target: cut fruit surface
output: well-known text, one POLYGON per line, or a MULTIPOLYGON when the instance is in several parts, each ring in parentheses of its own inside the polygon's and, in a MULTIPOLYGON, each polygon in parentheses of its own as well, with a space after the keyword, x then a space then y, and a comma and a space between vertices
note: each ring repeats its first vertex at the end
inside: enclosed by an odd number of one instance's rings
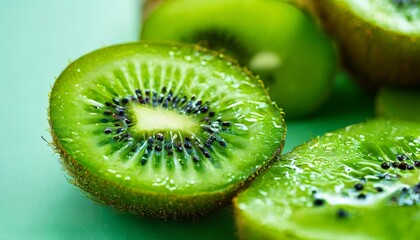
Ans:
POLYGON ((271 101, 259 80, 224 57, 197 46, 163 43, 142 42, 115 46, 93 52, 73 62, 58 78, 51 92, 49 113, 52 135, 58 152, 62 155, 64 164, 74 179, 75 184, 105 203, 113 205, 122 210, 141 214, 145 213, 161 217, 167 217, 204 214, 226 204, 232 195, 253 175, 261 168, 269 163, 280 151, 284 145, 285 126, 281 111, 271 101))
POLYGON ((420 219, 420 123, 391 120, 378 119, 363 123, 349 126, 343 129, 328 133, 298 147, 286 154, 256 179, 249 188, 240 194, 234 201, 238 228, 241 238, 246 239, 414 239, 420 234, 418 226, 420 219))
POLYGON ((287 118, 295 118, 304 117, 314 112, 327 98, 331 87, 336 67, 336 58, 334 49, 330 40, 316 25, 309 17, 294 5, 284 1, 270 0, 215 0, 207 1, 185 0, 177 0, 173 1, 165 1, 145 19, 141 39, 162 39, 193 43, 199 43, 209 48, 221 51, 237 59, 239 63, 261 77, 268 89, 270 96, 284 109, 287 118))

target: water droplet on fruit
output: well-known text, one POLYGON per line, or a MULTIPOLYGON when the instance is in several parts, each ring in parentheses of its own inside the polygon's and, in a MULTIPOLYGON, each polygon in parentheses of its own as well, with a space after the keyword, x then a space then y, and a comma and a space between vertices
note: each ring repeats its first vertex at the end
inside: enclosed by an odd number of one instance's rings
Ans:
POLYGON ((240 130, 247 131, 248 129, 248 127, 246 125, 238 123, 235 123, 234 125, 235 129, 240 130))

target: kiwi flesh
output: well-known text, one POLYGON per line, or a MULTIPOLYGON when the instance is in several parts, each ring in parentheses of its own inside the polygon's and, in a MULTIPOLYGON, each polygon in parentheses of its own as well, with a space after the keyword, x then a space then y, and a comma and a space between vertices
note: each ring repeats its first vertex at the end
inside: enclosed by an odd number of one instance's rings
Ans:
POLYGON ((233 194, 240 189, 278 154, 284 145, 285 125, 282 112, 270 99, 260 80, 241 68, 232 60, 198 46, 169 43, 140 42, 113 46, 92 52, 75 61, 65 69, 55 82, 50 95, 49 120, 54 144, 75 185, 86 191, 98 201, 135 214, 166 218, 194 217, 206 214, 229 203, 233 194))
POLYGON ((420 87, 415 88, 391 87, 382 87, 378 92, 376 96, 376 101, 375 106, 376 114, 381 117, 402 119, 414 121, 420 121, 420 87))
POLYGON ((326 28, 338 41, 344 64, 364 86, 374 89, 384 85, 407 86, 420 85, 420 1, 416 0, 371 0, 367 1, 359 0, 312 0, 315 9, 326 28))
POLYGON ((293 4, 287 1, 269 0, 218 0, 206 1, 184 0, 165 1, 148 16, 143 25, 141 38, 149 40, 163 39, 182 42, 197 43, 224 53, 238 60, 239 64, 246 67, 259 76, 265 83, 271 96, 284 110, 287 118, 302 118, 316 111, 328 97, 336 67, 336 59, 335 50, 329 38, 318 27, 310 17, 293 4))
POLYGON ((420 218, 420 124, 416 122, 397 120, 375 119, 331 132, 307 142, 284 155, 254 181, 249 188, 242 192, 234 200, 236 220, 240 237, 244 239, 416 239, 420 234, 419 224, 420 218))

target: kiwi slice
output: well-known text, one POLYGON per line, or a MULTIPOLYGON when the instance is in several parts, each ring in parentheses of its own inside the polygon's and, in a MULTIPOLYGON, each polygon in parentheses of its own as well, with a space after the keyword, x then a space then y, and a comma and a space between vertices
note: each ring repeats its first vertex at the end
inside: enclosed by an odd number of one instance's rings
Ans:
POLYGON ((410 121, 377 119, 350 126, 343 129, 328 133, 296 148, 283 156, 275 163, 234 200, 236 218, 241 239, 416 239, 420 234, 419 224, 420 218, 420 124, 410 121))
POLYGON ((98 50, 80 58, 67 67, 55 82, 50 95, 49 117, 54 144, 62 157, 62 161, 73 179, 74 184, 87 192, 98 201, 124 211, 166 218, 203 215, 230 202, 232 195, 263 167, 267 165, 281 150, 284 144, 285 128, 282 113, 271 100, 258 79, 234 64, 231 60, 197 46, 166 43, 141 42, 114 46, 98 50))
POLYGON ((270 0, 216 0, 208 1, 186 0, 173 0, 164 2, 151 13, 144 23, 141 38, 146 39, 162 39, 193 43, 199 43, 209 48, 220 51, 237 59, 240 65, 245 66, 261 77, 268 89, 270 96, 284 109, 287 118, 298 118, 306 116, 314 112, 328 97, 336 67, 336 58, 333 46, 329 39, 305 13, 292 4, 286 1, 270 0))
POLYGON ((338 40, 345 65, 365 86, 376 88, 385 84, 400 85, 420 85, 420 1, 416 0, 371 0, 367 1, 361 0, 319 0, 313 2, 314 6, 325 26, 338 40))
POLYGON ((415 121, 420 121, 420 88, 384 87, 379 90, 376 96, 376 112, 378 116, 389 118, 394 118, 410 120, 415 121))

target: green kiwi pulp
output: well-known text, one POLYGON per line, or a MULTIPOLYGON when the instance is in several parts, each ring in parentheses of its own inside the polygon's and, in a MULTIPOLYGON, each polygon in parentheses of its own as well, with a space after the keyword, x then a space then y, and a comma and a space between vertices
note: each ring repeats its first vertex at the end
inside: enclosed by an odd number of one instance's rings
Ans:
POLYGON ((284 155, 254 181, 248 189, 241 193, 234 200, 236 219, 239 232, 242 239, 416 239, 420 234, 419 224, 420 218, 420 124, 415 122, 379 119, 375 119, 326 134, 300 146, 284 155))
POLYGON ((284 144, 285 126, 282 113, 270 99, 259 80, 227 59, 200 47, 170 43, 141 42, 108 47, 88 54, 75 61, 65 69, 54 84, 50 97, 49 117, 54 144, 76 185, 104 204, 112 205, 123 211, 166 218, 196 216, 203 215, 230 202, 232 195, 242 187, 280 152, 284 144))
POLYGON ((375 109, 378 116, 389 118, 393 118, 409 120, 414 121, 420 121, 420 88, 406 88, 384 87, 379 90, 376 96, 376 102, 375 109))
POLYGON ((385 85, 420 85, 420 1, 416 0, 334 0, 313 1, 316 11, 326 27, 338 40, 345 66, 353 73, 362 84, 371 88, 375 88, 385 85))
POLYGON ((197 43, 224 53, 238 60, 239 64, 246 67, 261 77, 268 89, 270 95, 284 110, 287 118, 299 118, 307 116, 315 111, 328 97, 336 67, 336 58, 333 46, 329 39, 308 16, 294 5, 285 1, 271 0, 217 0, 207 1, 185 0, 173 0, 163 2, 158 8, 154 10, 144 22, 141 39, 162 39, 193 43, 197 43))

